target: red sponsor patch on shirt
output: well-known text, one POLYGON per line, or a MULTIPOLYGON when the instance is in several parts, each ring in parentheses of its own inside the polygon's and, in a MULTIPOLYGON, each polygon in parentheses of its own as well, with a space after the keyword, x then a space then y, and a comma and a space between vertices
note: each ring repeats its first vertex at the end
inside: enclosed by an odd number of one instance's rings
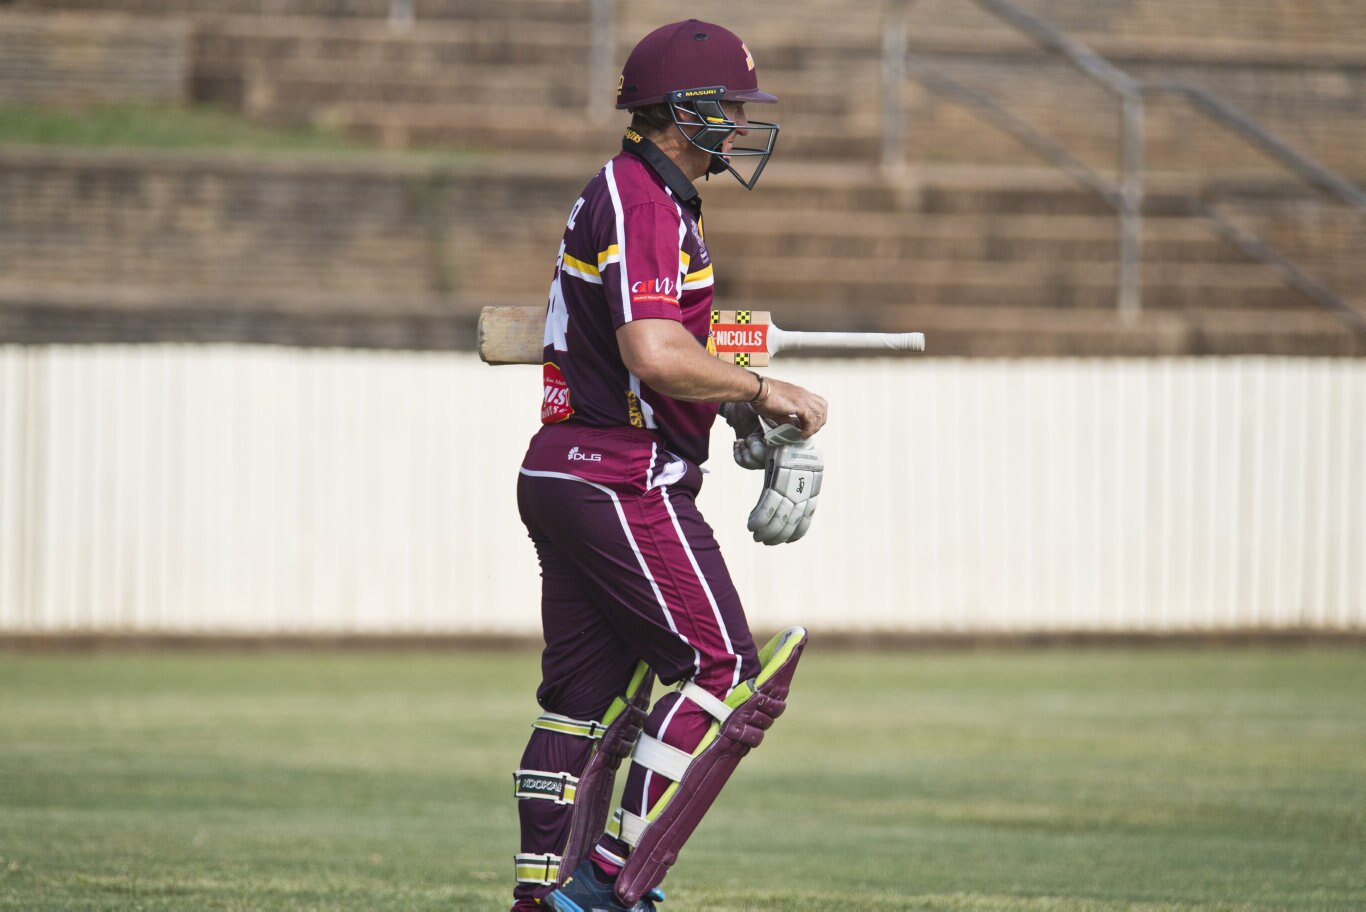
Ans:
POLYGON ((559 367, 554 362, 545 362, 543 366, 543 402, 541 412, 541 420, 543 424, 553 424, 565 421, 575 413, 570 404, 570 390, 559 367))
POLYGON ((662 277, 632 282, 631 287, 631 304, 648 303, 667 303, 676 307, 680 306, 678 295, 680 290, 678 281, 674 278, 662 277))

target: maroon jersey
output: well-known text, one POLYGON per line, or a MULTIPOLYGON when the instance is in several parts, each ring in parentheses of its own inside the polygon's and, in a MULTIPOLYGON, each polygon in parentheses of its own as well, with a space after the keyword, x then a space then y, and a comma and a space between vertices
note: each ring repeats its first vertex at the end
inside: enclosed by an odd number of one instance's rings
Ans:
POLYGON ((550 290, 545 333, 542 423, 582 424, 594 427, 632 427, 655 430, 670 451, 698 465, 707 460, 709 431, 718 411, 715 403, 684 402, 655 391, 628 370, 621 358, 614 332, 625 323, 641 319, 677 320, 704 346, 708 335, 713 298, 713 271, 701 229, 700 198, 684 174, 651 142, 628 129, 622 150, 589 182, 572 209, 561 245, 550 290))

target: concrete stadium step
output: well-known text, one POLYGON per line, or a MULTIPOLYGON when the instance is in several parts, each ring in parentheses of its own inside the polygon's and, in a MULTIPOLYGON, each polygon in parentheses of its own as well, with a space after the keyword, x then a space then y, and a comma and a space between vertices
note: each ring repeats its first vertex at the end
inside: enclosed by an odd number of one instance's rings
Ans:
POLYGON ((244 294, 240 289, 169 289, 135 284, 88 287, 22 283, 0 280, 0 338, 19 344, 144 343, 253 343, 316 347, 387 348, 417 350, 467 350, 473 347, 479 307, 453 308, 448 300, 437 296, 362 295, 273 292, 259 295, 244 294))
MULTIPOLYGON (((781 149, 774 157, 753 195, 728 180, 712 180, 700 188, 708 206, 747 212, 756 209, 803 213, 815 210, 830 213, 852 211, 876 213, 907 212, 940 215, 1057 215, 1114 217, 1114 210, 1091 190, 1083 188, 1055 170, 1036 167, 987 167, 952 165, 915 166, 898 177, 888 177, 869 165, 799 161, 782 157, 781 149)), ((1188 196, 1199 189, 1198 181, 1154 175, 1149 183, 1144 208, 1146 214, 1157 217, 1189 214, 1188 196)))
MULTIPOLYGON (((244 307, 273 327, 269 302, 278 296, 284 311, 316 305, 323 314, 288 317, 299 325, 338 320, 334 312, 413 310, 413 301, 437 302, 455 316, 496 299, 531 305, 541 302, 569 202, 591 173, 580 158, 560 152, 437 165, 405 157, 246 160, 235 156, 6 150, 0 158, 0 195, 8 210, 0 225, 0 275, 38 287, 81 288, 92 301, 106 290, 156 283, 165 287, 167 313, 177 300, 203 302, 203 326, 215 325, 210 306, 244 307)), ((852 320, 893 321, 904 309, 1051 312, 1063 317, 1114 312, 1117 294, 1112 244, 1101 244, 1096 260, 1083 259, 1090 231, 1113 230, 1113 215, 1048 214, 1071 207, 1080 194, 1055 177, 945 169, 921 171, 901 185, 889 185, 867 169, 791 167, 752 195, 728 179, 706 186, 709 238, 720 261, 717 292, 722 303, 775 301, 784 326, 790 313, 843 312, 852 320), (1026 192, 1026 214, 1001 214, 978 203, 1013 206, 1026 192), (977 198, 963 213, 947 203, 957 192, 977 198), (818 252, 793 252, 809 236, 822 240, 818 252), (1013 250, 1039 259, 993 260, 1013 250), (854 241, 833 256, 827 248, 844 237, 854 241)), ((1262 266, 1174 255, 1171 263, 1151 259, 1145 270, 1145 315, 1175 315, 1188 346, 1198 314, 1315 311, 1262 266)), ((1163 244, 1199 250, 1192 222, 1156 216, 1150 220, 1150 254, 1163 244)), ((1245 346, 1272 345, 1252 321, 1236 329, 1245 346)), ((153 323, 200 333, 198 321, 156 317, 153 323)), ((1113 350, 1114 342, 1095 343, 1091 353, 1113 350)), ((139 304, 150 320, 162 310, 139 304)), ((28 309, 28 327, 41 318, 28 309)))
MULTIPOLYGON (((269 18, 288 17, 305 17, 331 20, 370 19, 388 21, 392 0, 216 0, 211 5, 199 0, 22 0, 26 6, 40 5, 51 10, 100 10, 145 15, 170 15, 204 17, 226 15, 269 18)), ((562 0, 500 0, 494 4, 487 0, 419 0, 415 5, 416 22, 456 20, 495 21, 544 21, 565 23, 587 19, 587 2, 566 2, 562 0)))
MULTIPOLYGON (((1300 0, 1271 0, 1262 3, 1228 2, 1189 3, 1184 0, 1132 0, 1122 3, 1097 3, 1092 0, 1032 0, 1024 5, 1060 28, 1083 37, 1108 36, 1151 41, 1185 41, 1225 47, 1251 41, 1279 44, 1366 43, 1366 29, 1357 0, 1316 0, 1308 13, 1300 0)), ((802 39, 814 45, 850 34, 860 35, 879 28, 887 15, 881 3, 850 6, 832 16, 828 4, 814 0, 751 0, 743 5, 727 0, 693 0, 685 15, 721 23, 739 32, 760 54, 769 43, 802 39)), ((59 10, 95 10, 153 15, 203 15, 206 5, 215 12, 246 16, 305 16, 323 18, 388 18, 390 0, 218 0, 210 6, 199 0, 23 0, 23 5, 59 10)), ((588 18, 589 0, 422 0, 414 5, 418 23, 456 19, 489 19, 570 21, 588 18)), ((918 0, 907 8, 912 35, 937 28, 981 35, 1007 32, 1000 22, 972 4, 954 0, 918 0)), ((618 32, 634 38, 668 18, 649 5, 618 2, 616 11, 618 32)))
MULTIPOLYGON (((455 96, 494 105, 517 105, 526 117, 534 117, 538 108, 564 105, 566 93, 572 93, 574 104, 587 105, 590 77, 586 59, 574 60, 548 59, 535 62, 495 63, 437 59, 430 55, 413 54, 394 58, 388 54, 382 66, 359 67, 347 58, 254 58, 248 73, 253 82, 289 99, 291 106, 306 114, 309 106, 352 101, 375 101, 433 103, 455 96)), ((828 80, 803 74, 781 73, 772 80, 772 90, 781 94, 781 107, 771 110, 787 121, 837 116, 848 122, 855 101, 867 109, 869 119, 863 130, 865 138, 873 135, 875 99, 869 95, 849 96, 846 90, 828 80)), ((754 119, 764 120, 771 109, 756 106, 750 113, 754 119)))
POLYGON ((587 27, 566 28, 555 24, 506 21, 465 24, 437 23, 412 32, 396 33, 381 24, 360 21, 327 22, 308 19, 264 20, 246 17, 225 17, 197 30, 196 65, 208 71, 235 68, 246 62, 313 61, 338 61, 356 69, 392 67, 402 70, 423 66, 437 68, 452 64, 490 64, 509 65, 546 63, 574 64, 586 59, 588 40, 587 27))
MULTIPOLYGON (((1090 263, 909 262, 897 259, 830 260, 754 257, 745 261, 743 267, 717 275, 717 296, 721 300, 769 298, 813 300, 837 305, 956 304, 983 306, 1103 309, 1116 305, 1117 277, 1114 265, 1090 263)), ((1283 284, 1268 268, 1256 265, 1151 264, 1144 265, 1144 296, 1152 307, 1167 309, 1301 309, 1314 306, 1283 284)))
MULTIPOLYGON (((1193 311, 1185 316, 1192 329, 1192 352, 1197 353, 1220 354, 1264 353, 1288 356, 1311 355, 1366 356, 1366 333, 1352 329, 1340 316, 1322 309, 1310 308, 1305 310, 1268 312, 1246 311, 1193 311)), ((1359 306, 1358 313, 1366 313, 1359 306)))
POLYGON ((325 116, 324 107, 357 103, 412 104, 436 105, 457 100, 500 108, 505 119, 513 111, 574 107, 586 112, 589 99, 587 79, 572 79, 561 64, 549 63, 493 67, 481 64, 456 64, 438 67, 425 64, 383 69, 379 72, 357 72, 351 64, 340 61, 259 65, 248 71, 247 112, 307 120, 325 116))
POLYGON ((387 148, 444 147, 500 154, 512 149, 557 149, 595 163, 583 170, 585 183, 596 168, 621 149, 619 134, 613 129, 585 129, 585 115, 579 111, 559 109, 530 118, 510 116, 507 109, 453 101, 432 104, 360 102, 331 105, 318 115, 318 121, 359 138, 376 141, 387 148))
MULTIPOLYGON (((734 215, 708 222, 708 242, 742 264, 750 256, 893 258, 908 260, 1030 260, 1114 262, 1118 255, 1118 226, 1115 217, 1031 215, 1006 218, 995 215, 925 215, 917 213, 884 213, 757 210, 738 218, 734 215)), ((1142 253, 1147 261, 1243 263, 1247 259, 1196 219, 1157 216, 1144 220, 1142 253)))
MULTIPOLYGON (((484 20, 439 19, 402 33, 372 19, 296 16, 279 19, 237 15, 198 20, 194 84, 199 98, 237 102, 248 94, 242 83, 251 78, 253 94, 272 99, 277 117, 287 112, 304 122, 324 113, 308 107, 364 98, 409 103, 431 103, 436 89, 419 81, 442 81, 441 68, 471 62, 509 70, 507 82, 517 82, 517 67, 559 68, 559 78, 542 79, 548 90, 511 93, 529 120, 539 116, 538 107, 590 99, 588 21, 553 22, 497 16, 484 20), (346 72, 329 91, 320 76, 273 72, 285 64, 330 63, 346 72)), ((765 84, 784 99, 773 115, 786 127, 780 143, 785 156, 875 163, 882 155, 879 25, 871 21, 829 35, 799 22, 776 32, 764 69, 765 84)), ((1141 76, 1180 77, 1211 87, 1334 168, 1350 172, 1364 168, 1359 150, 1366 146, 1366 123, 1354 115, 1366 94, 1366 50, 1342 59, 1325 74, 1317 74, 1293 57, 1271 67, 1254 54, 1240 63, 1125 56, 1120 48, 1118 60, 1141 76), (1343 84, 1329 91, 1327 78, 1343 84)), ((1115 99, 1040 55, 1002 54, 1000 39, 963 44, 919 35, 933 61, 948 73, 960 70, 1092 167, 1110 169, 1117 155, 1115 99)), ((967 161, 983 164, 1008 164, 1035 160, 1014 139, 965 110, 926 92, 911 80, 906 89, 906 155, 909 161, 967 161)), ((1210 127, 1186 105, 1153 99, 1148 106, 1147 143, 1150 166, 1197 170, 1213 159, 1233 168, 1266 171, 1271 165, 1251 146, 1210 127)), ((424 115, 417 133, 457 135, 458 123, 442 130, 424 115)), ((495 75, 479 85, 507 97, 495 75)))
MULTIPOLYGON (((1155 41, 1185 40, 1224 46, 1250 41, 1296 44, 1332 42, 1346 44, 1366 41, 1366 25, 1355 0, 1315 0, 1311 12, 1296 0, 1269 0, 1261 3, 1223 2, 1190 3, 1185 0, 1134 0, 1122 3, 1097 3, 1092 0, 1032 0, 1023 5, 1061 29, 1082 36, 1106 35, 1155 41)), ((1000 22, 973 4, 947 0, 921 0, 909 6, 908 21, 912 29, 936 27, 975 31, 1002 30, 1000 22)))

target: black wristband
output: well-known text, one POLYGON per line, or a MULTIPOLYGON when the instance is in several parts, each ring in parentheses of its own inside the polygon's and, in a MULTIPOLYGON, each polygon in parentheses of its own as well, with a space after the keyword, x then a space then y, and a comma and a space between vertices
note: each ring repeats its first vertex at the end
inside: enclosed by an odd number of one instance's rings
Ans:
POLYGON ((761 403, 762 400, 766 398, 767 385, 766 378, 751 371, 750 373, 758 379, 759 383, 759 387, 755 395, 749 400, 749 404, 753 405, 761 403))

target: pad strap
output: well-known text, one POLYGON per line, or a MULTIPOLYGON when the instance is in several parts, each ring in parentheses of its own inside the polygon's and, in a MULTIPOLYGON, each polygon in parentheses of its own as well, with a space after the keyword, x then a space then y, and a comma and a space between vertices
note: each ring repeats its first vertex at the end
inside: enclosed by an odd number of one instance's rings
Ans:
POLYGON ((533 728, 596 740, 600 738, 606 729, 602 722, 594 720, 584 721, 553 713, 544 713, 533 722, 533 728))
POLYGON ((638 844, 648 821, 641 817, 623 809, 619 808, 615 813, 607 829, 607 834, 622 841, 633 848, 638 844))
POLYGON ((706 711, 719 722, 726 722, 733 710, 724 701, 689 680, 685 682, 678 688, 683 697, 691 701, 706 711))
POLYGON ((636 743, 632 757, 634 762, 675 782, 682 778, 693 758, 691 754, 674 747, 649 735, 641 734, 636 743))
POLYGON ((536 770, 519 770, 514 773, 515 789, 515 797, 520 800, 527 799, 545 799, 554 801, 557 805, 573 805, 579 779, 566 772, 551 772, 536 770))
POLYGON ((515 856, 515 865, 516 879, 518 883, 538 885, 552 885, 556 883, 560 869, 561 857, 547 852, 546 854, 519 854, 515 856))

